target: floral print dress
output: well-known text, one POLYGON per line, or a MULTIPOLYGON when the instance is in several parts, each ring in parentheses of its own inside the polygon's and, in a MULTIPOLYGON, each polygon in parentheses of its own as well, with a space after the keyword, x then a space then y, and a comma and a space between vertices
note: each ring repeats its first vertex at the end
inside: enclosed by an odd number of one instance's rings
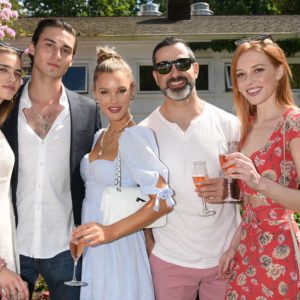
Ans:
MULTIPOLYGON (((294 299, 300 299, 300 285, 299 272, 295 256, 294 246, 288 220, 287 213, 291 214, 296 235, 299 241, 299 230, 293 218, 293 213, 282 206, 256 191, 249 188, 244 182, 240 182, 240 187, 244 213, 242 218, 240 242, 238 246, 232 275, 229 282, 226 299, 233 300, 239 299, 243 300, 294 299), (254 205, 248 200, 250 196, 258 199, 259 205, 254 205)), ((265 146, 250 156, 260 174, 283 185, 284 168, 283 145, 283 130, 284 120, 288 117, 286 124, 286 187, 297 189, 299 183, 295 166, 288 146, 292 139, 300 137, 300 113, 290 108, 282 117, 265 146)))

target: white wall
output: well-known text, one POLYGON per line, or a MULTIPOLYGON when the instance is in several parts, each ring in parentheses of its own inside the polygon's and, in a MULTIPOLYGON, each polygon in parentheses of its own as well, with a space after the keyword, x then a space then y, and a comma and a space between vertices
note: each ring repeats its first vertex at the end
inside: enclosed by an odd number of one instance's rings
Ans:
MULTIPOLYGON (((116 49, 131 66, 133 70, 134 77, 138 82, 138 64, 151 64, 152 51, 157 42, 139 41, 128 42, 118 41, 104 41, 92 40, 88 38, 79 39, 79 43, 77 53, 74 59, 74 65, 77 63, 84 63, 88 64, 89 72, 89 93, 86 95, 94 99, 92 91, 93 73, 96 66, 96 46, 114 46, 116 49)), ((195 51, 196 58, 200 62, 209 63, 210 72, 210 87, 209 91, 199 93, 199 97, 213 104, 230 112, 233 112, 233 107, 231 93, 225 91, 224 63, 231 61, 232 54, 227 52, 215 52, 209 50, 205 51, 195 51)), ((138 122, 147 116, 157 107, 162 103, 162 96, 160 92, 137 92, 131 108, 134 118, 138 122)), ((17 41, 13 44, 23 49, 27 47, 29 40, 20 42, 17 41)), ((297 55, 289 60, 300 63, 300 52, 297 55)), ((295 92, 295 99, 300 105, 300 90, 295 92)), ((103 117, 104 124, 107 123, 103 117)), ((199 75, 201 77, 201 69, 199 75)))
MULTIPOLYGON (((83 58, 90 60, 91 64, 90 73, 90 96, 93 97, 91 92, 92 86, 93 71, 96 65, 95 56, 96 46, 114 46, 116 49, 131 66, 132 67, 134 76, 137 81, 139 80, 138 68, 138 64, 152 64, 152 51, 156 44, 156 42, 147 42, 141 41, 128 43, 130 42, 102 41, 100 42, 95 41, 88 43, 80 44, 79 50, 76 56, 76 60, 83 58)), ((231 92, 225 92, 225 83, 224 64, 231 62, 232 53, 228 53, 227 51, 219 52, 214 52, 210 49, 206 51, 195 51, 195 56, 199 62, 209 63, 210 71, 210 83, 211 85, 209 91, 202 92, 198 92, 199 97, 229 112, 234 112, 231 92)), ((160 92, 137 92, 131 108, 131 110, 134 115, 136 121, 140 121, 150 114, 152 111, 162 103, 162 96, 160 92)), ((295 92, 295 98, 299 105, 300 103, 300 92, 299 90, 295 92)), ((293 62, 296 61, 300 64, 300 53, 293 58, 289 59, 293 62)), ((201 69, 199 75, 201 77, 201 69)))
MULTIPOLYGON (((90 72, 90 76, 89 80, 90 84, 90 91, 89 96, 92 96, 92 89, 93 71, 96 65, 95 57, 96 45, 101 46, 114 46, 116 49, 130 65, 132 67, 134 76, 137 81, 139 80, 138 67, 139 64, 147 64, 152 65, 152 51, 156 44, 152 42, 133 42, 129 44, 128 42, 119 42, 103 41, 101 42, 92 42, 81 44, 76 55, 76 61, 83 62, 85 59, 89 64, 90 72)), ((196 51, 195 54, 198 60, 199 58, 200 62, 209 62, 210 66, 210 91, 199 93, 199 97, 228 111, 233 112, 231 94, 230 92, 225 92, 224 69, 224 63, 231 61, 231 55, 227 53, 215 53, 211 51, 204 51, 202 52, 196 51)), ((159 92, 137 92, 132 105, 131 110, 134 115, 136 121, 140 121, 150 114, 152 111, 162 103, 162 94, 159 92)), ((199 75, 201 77, 201 69, 199 75)))

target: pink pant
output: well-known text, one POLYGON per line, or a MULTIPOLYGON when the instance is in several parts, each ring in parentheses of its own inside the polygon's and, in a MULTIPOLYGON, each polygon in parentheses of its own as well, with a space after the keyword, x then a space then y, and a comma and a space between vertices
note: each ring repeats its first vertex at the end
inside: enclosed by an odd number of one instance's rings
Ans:
POLYGON ((178 266, 164 261, 153 255, 150 256, 150 261, 155 291, 156 300, 196 300, 197 290, 199 290, 199 295, 201 300, 224 300, 227 288, 228 281, 218 276, 217 271, 217 267, 205 269, 197 269, 178 266))

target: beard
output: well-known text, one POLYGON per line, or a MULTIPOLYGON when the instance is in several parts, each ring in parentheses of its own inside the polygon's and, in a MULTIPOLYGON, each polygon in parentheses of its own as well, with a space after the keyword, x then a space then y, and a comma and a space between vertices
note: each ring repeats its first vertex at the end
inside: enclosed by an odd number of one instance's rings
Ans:
POLYGON ((187 99, 190 95, 192 91, 195 86, 195 81, 188 81, 185 77, 179 76, 181 77, 173 78, 169 79, 167 82, 167 88, 161 88, 161 92, 170 99, 176 101, 182 101, 187 99), (186 82, 185 86, 181 88, 171 89, 169 86, 169 84, 173 82, 177 82, 178 81, 184 81, 186 82))

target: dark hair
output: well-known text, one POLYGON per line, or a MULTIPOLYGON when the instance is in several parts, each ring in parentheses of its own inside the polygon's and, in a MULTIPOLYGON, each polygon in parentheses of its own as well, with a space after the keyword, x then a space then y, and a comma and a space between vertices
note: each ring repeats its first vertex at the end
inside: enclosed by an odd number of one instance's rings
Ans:
MULTIPOLYGON (((75 42, 73 51, 73 55, 77 54, 76 53, 77 47, 77 41, 76 32, 72 25, 61 19, 54 18, 51 18, 47 19, 42 19, 38 24, 32 36, 32 42, 35 46, 37 44, 40 37, 46 28, 50 27, 59 28, 66 31, 75 37, 75 42)), ((34 58, 33 56, 29 54, 29 55, 31 62, 31 66, 32 66, 34 58)))
POLYGON ((173 37, 168 37, 164 39, 156 45, 153 51, 152 58, 152 62, 154 67, 156 63, 156 61, 155 56, 158 50, 164 47, 175 45, 175 44, 180 43, 184 45, 187 49, 189 54, 189 57, 194 60, 195 60, 195 56, 192 50, 188 44, 182 39, 180 39, 173 37))

